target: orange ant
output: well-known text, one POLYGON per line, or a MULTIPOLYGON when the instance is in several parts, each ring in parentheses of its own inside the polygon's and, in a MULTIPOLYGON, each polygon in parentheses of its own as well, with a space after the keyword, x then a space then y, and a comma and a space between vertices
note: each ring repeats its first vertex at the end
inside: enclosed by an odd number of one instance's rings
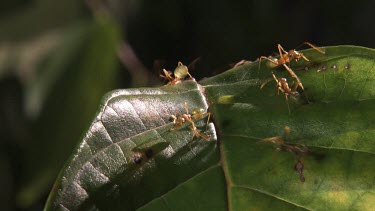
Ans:
POLYGON ((194 121, 195 120, 208 116, 208 118, 206 124, 206 130, 210 117, 210 112, 205 112, 203 108, 194 109, 191 114, 189 114, 188 105, 187 107, 187 102, 185 102, 185 107, 186 113, 184 114, 178 113, 178 116, 172 115, 170 116, 173 122, 174 126, 171 130, 175 130, 182 126, 186 121, 190 122, 192 126, 189 128, 194 132, 193 137, 202 138, 207 141, 209 141, 210 137, 210 136, 199 132, 196 127, 194 121))
MULTIPOLYGON (((277 136, 276 137, 272 137, 263 139, 259 142, 269 142, 277 145, 277 150, 282 151, 286 151, 291 152, 296 156, 297 162, 294 166, 294 170, 298 172, 300 179, 301 182, 305 182, 305 178, 303 174, 304 165, 301 159, 303 155, 306 155, 309 151, 309 150, 305 145, 301 144, 297 144, 287 143, 285 142, 283 137, 277 136)), ((285 126, 284 131, 284 135, 285 137, 289 135, 291 130, 289 126, 285 126)))
MULTIPOLYGON (((290 112, 290 108, 288 100, 288 96, 291 95, 296 95, 300 94, 296 91, 291 91, 293 90, 290 88, 286 78, 277 78, 272 72, 272 75, 275 81, 276 81, 276 85, 278 92, 278 96, 280 93, 280 92, 284 93, 286 101, 287 101, 288 108, 289 114, 290 112)), ((268 80, 262 84, 260 88, 262 89, 268 82, 271 82, 268 80)), ((294 90, 295 90, 296 85, 293 89, 294 90)))
POLYGON ((194 79, 190 74, 188 70, 188 67, 182 64, 182 62, 178 62, 178 66, 175 69, 173 73, 170 71, 165 70, 167 69, 163 69, 164 75, 160 75, 160 77, 167 79, 169 82, 168 81, 167 85, 172 85, 180 83, 186 76, 189 76, 193 81, 194 79))
MULTIPOLYGON (((301 87, 302 91, 304 88, 299 78, 295 73, 286 63, 290 64, 291 60, 295 60, 297 63, 301 57, 302 58, 306 61, 310 61, 303 54, 294 49, 293 50, 289 50, 289 52, 285 51, 282 46, 278 43, 278 49, 280 58, 275 58, 271 57, 269 58, 265 56, 261 56, 259 59, 259 69, 260 67, 260 63, 262 59, 265 59, 276 65, 276 67, 280 66, 284 66, 291 76, 295 78, 297 82, 298 85, 295 87, 301 87)), ((312 48, 322 54, 325 54, 325 52, 312 44, 308 42, 306 42, 302 43, 308 45, 312 48)))

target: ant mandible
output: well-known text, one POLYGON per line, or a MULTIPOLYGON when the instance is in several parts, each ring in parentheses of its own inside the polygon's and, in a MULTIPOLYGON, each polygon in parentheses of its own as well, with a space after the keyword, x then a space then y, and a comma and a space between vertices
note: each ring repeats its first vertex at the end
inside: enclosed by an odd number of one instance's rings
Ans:
MULTIPOLYGON (((265 59, 276 65, 276 67, 280 66, 284 66, 291 76, 295 78, 297 82, 296 90, 298 88, 297 87, 301 87, 302 91, 304 88, 299 78, 295 73, 287 64, 289 64, 294 59, 297 63, 301 57, 303 60, 308 61, 310 60, 307 58, 301 53, 294 49, 287 52, 283 48, 279 43, 278 45, 278 49, 280 57, 279 59, 273 57, 269 58, 265 56, 261 56, 259 59, 259 69, 260 67, 260 63, 262 59, 265 59)), ((308 42, 306 42, 302 43, 308 45, 312 48, 322 54, 325 54, 325 52, 312 44, 308 42)))
POLYGON ((206 131, 210 117, 210 112, 205 112, 203 108, 194 109, 190 115, 188 108, 187 103, 186 101, 185 103, 185 107, 186 113, 184 114, 178 113, 178 115, 177 116, 173 115, 170 116, 173 122, 174 126, 171 130, 175 130, 182 126, 186 121, 190 122, 191 126, 190 128, 193 132, 193 137, 202 138, 207 141, 211 140, 210 139, 210 136, 199 132, 196 126, 195 125, 194 120, 195 120, 208 116, 208 118, 206 124, 206 131))

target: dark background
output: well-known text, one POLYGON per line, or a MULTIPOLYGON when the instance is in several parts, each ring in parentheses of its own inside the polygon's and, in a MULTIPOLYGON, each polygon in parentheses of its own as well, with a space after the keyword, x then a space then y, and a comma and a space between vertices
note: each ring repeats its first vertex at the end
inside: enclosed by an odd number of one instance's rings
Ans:
POLYGON ((96 0, 81 1, 71 0, 60 1, 38 0, 2 0, 0 9, 0 210, 41 210, 56 178, 59 171, 72 152, 92 120, 103 95, 112 89, 162 85, 159 75, 162 68, 173 70, 179 60, 187 65, 200 57, 195 67, 190 70, 192 75, 198 79, 212 76, 228 69, 233 64, 243 59, 254 60, 262 55, 269 55, 276 52, 278 42, 286 49, 291 49, 306 41, 311 42, 319 46, 340 45, 356 45, 374 48, 375 27, 373 27, 375 2, 362 0, 352 1, 281 1, 273 0, 251 1, 246 0, 232 1, 186 1, 96 0))

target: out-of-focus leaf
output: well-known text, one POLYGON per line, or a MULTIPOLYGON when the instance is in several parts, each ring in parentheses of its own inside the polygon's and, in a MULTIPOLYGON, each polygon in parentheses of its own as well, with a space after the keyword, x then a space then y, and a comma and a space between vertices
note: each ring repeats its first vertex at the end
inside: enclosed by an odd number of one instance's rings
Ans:
POLYGON ((77 1, 73 0, 59 1, 58 2, 45 0, 36 0, 28 2, 11 13, 5 14, 1 14, 3 15, 0 20, 0 26, 2 30, 0 32, 0 41, 18 41, 28 39, 37 35, 38 34, 52 30, 64 26, 69 25, 89 15, 87 8, 84 1, 77 1))
POLYGON ((35 43, 23 46, 20 55, 24 55, 17 61, 20 79, 23 81, 25 90, 25 107, 26 115, 31 119, 37 118, 45 105, 47 99, 59 82, 60 78, 66 74, 73 63, 76 63, 76 59, 81 57, 81 53, 85 51, 86 45, 89 43, 85 40, 88 36, 92 27, 92 23, 85 21, 74 25, 58 32, 59 33, 52 34, 40 39, 35 43), (41 49, 41 46, 48 47, 47 49, 41 49))
POLYGON ((41 64, 40 70, 45 71, 40 74, 42 76, 39 80, 35 80, 36 84, 32 84, 35 89, 30 89, 37 95, 47 87, 51 88, 43 93, 47 96, 41 113, 33 127, 33 141, 32 146, 25 154, 25 164, 26 168, 22 180, 27 181, 18 195, 18 201, 21 207, 26 207, 43 194, 50 186, 70 151, 74 148, 83 130, 88 124, 99 104, 101 96, 116 87, 118 65, 117 56, 117 49, 120 39, 118 27, 111 19, 100 15, 95 21, 86 23, 86 27, 77 34, 70 36, 41 64), (54 84, 45 84, 46 80, 54 84))
POLYGON ((0 173, 1 171, 0 178, 0 184, 2 188, 1 187, 0 194, 0 202, 3 210, 11 210, 12 204, 12 194, 14 191, 14 179, 12 176, 11 172, 11 168, 9 160, 7 157, 2 154, 0 154, 0 173))
MULTIPOLYGON (((300 95, 290 94, 287 102, 283 93, 279 95, 271 71, 279 78, 285 77, 291 85, 293 80, 283 68, 271 69, 264 62, 259 67, 257 62, 243 65, 201 82, 202 87, 192 82, 152 89, 121 90, 109 94, 104 99, 101 108, 83 140, 61 172, 46 204, 46 210, 57 209, 73 210, 77 209, 172 210, 371 210, 375 205, 375 166, 375 147, 373 139, 375 124, 373 99, 375 95, 375 50, 350 46, 325 47, 326 54, 322 55, 313 50, 302 51, 311 62, 292 63, 292 67, 303 83, 305 90, 298 90, 300 95), (189 102, 189 108, 201 107, 206 109, 208 104, 216 126, 219 142, 207 142, 191 139, 192 132, 189 126, 171 131, 172 123, 168 121, 168 116, 184 112, 183 102, 189 102), (151 143, 147 146, 158 148, 154 156, 142 156, 142 163, 138 164, 133 148, 151 143), (304 183, 300 179, 300 175, 293 169, 298 160, 304 164, 304 183), (287 145, 279 145, 265 142, 266 138, 283 139, 287 145), (292 146, 304 146, 308 153, 297 155, 299 151, 292 146), (290 127, 290 134, 285 132, 285 127, 290 127), (277 147, 285 150, 278 151, 277 147)), ((210 123, 208 131, 216 138, 215 131, 210 123)), ((202 118, 199 129, 203 132, 205 124, 202 118)))

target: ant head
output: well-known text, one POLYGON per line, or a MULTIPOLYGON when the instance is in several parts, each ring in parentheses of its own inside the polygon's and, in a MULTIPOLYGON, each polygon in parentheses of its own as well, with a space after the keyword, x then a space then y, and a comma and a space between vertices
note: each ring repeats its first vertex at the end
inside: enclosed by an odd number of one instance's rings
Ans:
POLYGON ((287 81, 287 79, 285 78, 280 78, 279 80, 282 82, 286 83, 287 81))
POLYGON ((289 50, 288 52, 288 56, 291 58, 294 58, 295 56, 295 52, 297 51, 293 50, 289 50))
POLYGON ((293 57, 294 58, 297 63, 298 61, 302 56, 303 58, 303 54, 295 50, 294 50, 292 58, 293 57))

